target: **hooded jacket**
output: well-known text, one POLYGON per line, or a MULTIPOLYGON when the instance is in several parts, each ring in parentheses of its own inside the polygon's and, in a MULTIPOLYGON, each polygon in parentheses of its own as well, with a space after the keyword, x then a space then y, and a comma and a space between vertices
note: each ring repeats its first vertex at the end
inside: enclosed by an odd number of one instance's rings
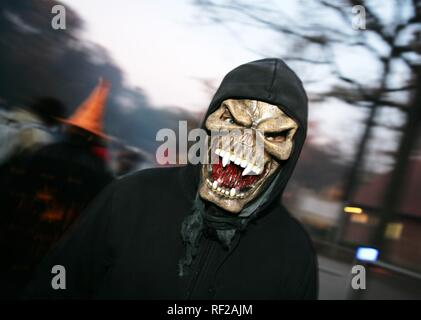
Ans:
POLYGON ((212 237, 202 237, 195 257, 187 274, 180 277, 178 271, 179 260, 186 252, 180 233, 180 227, 194 206, 200 179, 200 166, 147 169, 114 181, 95 200, 43 262, 24 294, 24 298, 89 298, 106 299, 110 298, 159 299, 316 299, 318 290, 317 260, 309 237, 300 225, 281 204, 280 197, 293 171, 306 136, 307 114, 307 98, 300 80, 281 59, 263 59, 239 66, 226 75, 212 101, 206 116, 216 110, 222 101, 229 98, 254 99, 267 102, 278 106, 299 124, 290 158, 283 164, 262 195, 243 210, 252 210, 252 218, 244 229, 235 236, 228 249, 212 237), (66 273, 66 289, 52 289, 51 282, 54 276, 52 269, 54 265, 64 265, 66 273))

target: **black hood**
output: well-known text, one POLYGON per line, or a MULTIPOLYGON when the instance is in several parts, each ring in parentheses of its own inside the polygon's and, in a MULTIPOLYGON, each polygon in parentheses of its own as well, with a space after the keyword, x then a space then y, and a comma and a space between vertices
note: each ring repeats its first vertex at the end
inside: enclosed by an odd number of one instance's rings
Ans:
POLYGON ((205 119, 218 108, 225 99, 247 99, 263 101, 278 106, 281 110, 298 123, 299 127, 296 133, 292 152, 290 158, 282 164, 281 168, 273 179, 269 194, 265 195, 266 200, 253 210, 258 212, 279 197, 285 188, 288 181, 295 167, 305 140, 307 129, 308 105, 308 100, 301 81, 298 77, 281 59, 272 58, 268 58, 243 64, 229 72, 224 78, 213 98, 206 114, 205 119))

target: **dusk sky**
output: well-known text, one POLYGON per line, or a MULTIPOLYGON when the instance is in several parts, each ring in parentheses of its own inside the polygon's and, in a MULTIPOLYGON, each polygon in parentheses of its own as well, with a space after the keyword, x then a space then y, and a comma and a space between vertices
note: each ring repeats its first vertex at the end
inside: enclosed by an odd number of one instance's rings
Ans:
POLYGON ((210 97, 208 90, 199 80, 210 80, 216 86, 227 72, 238 65, 262 57, 245 48, 247 47, 259 50, 270 47, 269 43, 273 43, 276 37, 272 32, 252 28, 219 26, 205 22, 199 8, 193 6, 189 0, 173 1, 164 0, 150 1, 128 0, 124 1, 76 0, 67 0, 63 2, 75 9, 86 23, 84 37, 105 47, 115 61, 123 70, 129 84, 138 86, 145 90, 152 103, 157 106, 176 105, 191 110, 205 109, 210 97))
MULTIPOLYGON (((154 107, 177 106, 197 113, 206 109, 213 93, 225 74, 234 67, 246 62, 270 56, 282 57, 289 40, 265 28, 259 28, 234 23, 226 24, 210 23, 203 9, 193 5, 193 0, 170 1, 166 0, 145 1, 133 0, 118 1, 84 0, 64 0, 63 3, 74 9, 85 23, 83 37, 106 48, 114 62, 123 70, 127 85, 141 87, 154 107), (203 83, 210 83, 210 88, 203 83)), ((365 117, 365 111, 331 99, 321 104, 310 105, 310 120, 317 123, 315 142, 321 144, 336 144, 345 141, 349 145, 357 142, 362 128, 360 123, 365 117)), ((370 85, 377 80, 379 63, 362 50, 350 50, 346 47, 339 47, 335 51, 338 65, 344 73, 370 85)), ((327 88, 333 79, 313 69, 295 69, 301 78, 313 80, 310 89, 314 91, 327 88)), ((282 1, 282 11, 286 13, 285 19, 295 19, 298 15, 300 1, 282 1)), ((393 148, 395 144, 385 131, 381 135, 385 141, 381 147, 393 148)), ((383 45, 376 39, 372 39, 372 45, 381 51, 383 45)), ((399 120, 397 114, 392 111, 386 117, 399 120)), ((386 19, 390 14, 386 5, 382 9, 386 19)), ((398 72, 394 80, 399 83, 402 79, 398 72)), ((279 1, 272 1, 274 5, 279 7, 279 1)), ((322 17, 329 22, 330 16, 322 17)))

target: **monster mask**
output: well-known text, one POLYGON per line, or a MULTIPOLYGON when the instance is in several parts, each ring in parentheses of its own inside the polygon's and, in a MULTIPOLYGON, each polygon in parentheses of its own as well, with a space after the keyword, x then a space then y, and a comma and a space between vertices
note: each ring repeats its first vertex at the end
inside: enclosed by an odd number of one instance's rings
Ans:
POLYGON ((262 194, 275 172, 281 169, 282 165, 291 155, 295 136, 298 126, 296 122, 282 111, 282 106, 277 106, 261 101, 245 99, 227 99, 222 102, 218 109, 209 115, 205 123, 206 129, 210 132, 212 137, 219 137, 209 141, 209 158, 212 162, 202 166, 199 194, 204 199, 233 214, 239 213, 244 207, 262 194), (216 134, 221 132, 225 132, 225 136, 216 134))
POLYGON ((208 145, 207 162, 203 162, 200 168, 200 179, 198 193, 194 200, 191 214, 184 219, 181 228, 181 235, 186 248, 185 258, 180 259, 179 268, 181 277, 198 252, 199 245, 203 234, 211 238, 216 237, 224 247, 229 248, 235 236, 247 228, 249 222, 259 217, 271 203, 279 201, 297 162, 306 135, 307 123, 307 96, 300 80, 294 72, 280 59, 268 58, 247 63, 234 68, 224 77, 209 106, 208 112, 203 126, 208 132, 208 145), (224 136, 218 134, 235 131, 235 135, 229 135, 224 144, 224 136))

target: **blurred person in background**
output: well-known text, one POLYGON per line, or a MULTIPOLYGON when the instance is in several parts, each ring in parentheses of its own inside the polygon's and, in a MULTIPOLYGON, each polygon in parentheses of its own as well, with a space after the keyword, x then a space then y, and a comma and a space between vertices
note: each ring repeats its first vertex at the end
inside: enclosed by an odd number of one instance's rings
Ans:
POLYGON ((50 97, 41 97, 36 99, 26 107, 15 107, 10 110, 0 110, 0 164, 3 164, 12 158, 24 152, 30 152, 35 150, 40 147, 55 141, 57 129, 59 125, 59 119, 64 117, 66 109, 65 105, 60 100, 50 97))
POLYGON ((1 295, 8 298, 17 296, 20 290, 26 283, 34 267, 49 249, 61 236, 77 217, 87 204, 112 178, 108 165, 107 143, 108 137, 102 130, 102 121, 103 111, 110 86, 107 82, 101 80, 99 84, 87 99, 69 119, 60 121, 65 125, 60 140, 40 148, 34 152, 16 158, 1 170, 1 192, 2 213, 0 222, 0 246, 4 262, 1 266, 0 282, 2 286, 1 295))

